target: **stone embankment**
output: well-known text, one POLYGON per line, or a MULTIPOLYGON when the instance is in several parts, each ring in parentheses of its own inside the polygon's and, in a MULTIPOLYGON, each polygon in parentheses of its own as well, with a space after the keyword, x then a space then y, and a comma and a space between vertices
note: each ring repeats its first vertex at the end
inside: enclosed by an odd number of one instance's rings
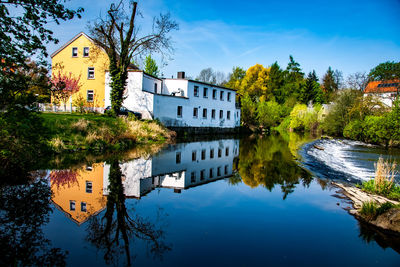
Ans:
POLYGON ((383 229, 392 231, 400 233, 400 208, 392 208, 382 214, 371 220, 367 220, 360 214, 360 210, 364 202, 370 202, 372 201, 380 205, 381 205, 387 202, 390 202, 396 205, 400 203, 400 202, 388 199, 382 196, 367 193, 356 187, 339 183, 332 182, 333 185, 341 189, 343 194, 350 199, 353 203, 353 209, 349 209, 349 213, 362 220, 368 223, 383 229))

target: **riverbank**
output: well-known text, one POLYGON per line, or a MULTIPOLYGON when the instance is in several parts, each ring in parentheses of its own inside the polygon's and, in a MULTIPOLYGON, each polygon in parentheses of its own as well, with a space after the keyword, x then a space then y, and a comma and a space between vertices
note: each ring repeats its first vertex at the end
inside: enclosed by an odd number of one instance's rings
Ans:
POLYGON ((368 193, 354 186, 342 183, 332 182, 332 185, 336 187, 341 189, 340 192, 352 201, 353 209, 349 209, 348 212, 356 218, 374 226, 383 229, 383 230, 395 232, 400 235, 400 202, 388 199, 382 196, 368 193), (363 210, 365 210, 365 206, 372 205, 368 203, 372 203, 378 207, 378 211, 380 207, 382 212, 377 212, 370 214, 366 214, 363 210), (388 208, 381 208, 386 207, 388 208))
POLYGON ((131 117, 110 117, 102 115, 88 114, 65 114, 43 113, 39 115, 43 122, 43 127, 47 130, 46 135, 46 140, 51 149, 56 153, 60 153, 68 151, 79 151, 84 150, 98 152, 108 150, 123 150, 131 147, 136 144, 153 143, 161 143, 169 141, 174 138, 175 134, 156 121, 141 121, 131 117))

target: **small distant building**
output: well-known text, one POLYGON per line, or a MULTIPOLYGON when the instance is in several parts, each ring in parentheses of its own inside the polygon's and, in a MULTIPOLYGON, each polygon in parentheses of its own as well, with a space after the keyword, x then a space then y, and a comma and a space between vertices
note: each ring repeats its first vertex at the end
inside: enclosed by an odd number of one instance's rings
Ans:
POLYGON ((364 91, 364 96, 375 96, 379 98, 386 106, 391 107, 392 107, 393 103, 396 98, 399 91, 400 91, 399 86, 399 81, 397 80, 388 80, 386 81, 373 81, 369 82, 364 91))

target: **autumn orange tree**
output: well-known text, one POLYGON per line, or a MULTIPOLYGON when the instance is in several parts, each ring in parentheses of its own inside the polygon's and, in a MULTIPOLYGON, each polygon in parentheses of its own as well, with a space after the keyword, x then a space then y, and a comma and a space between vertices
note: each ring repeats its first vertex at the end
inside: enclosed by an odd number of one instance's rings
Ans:
POLYGON ((80 80, 80 76, 76 77, 73 76, 71 72, 68 74, 62 73, 59 71, 53 76, 51 82, 52 85, 51 89, 52 97, 53 102, 55 99, 57 102, 61 101, 64 105, 64 111, 66 111, 66 103, 73 94, 79 91, 81 87, 80 80))

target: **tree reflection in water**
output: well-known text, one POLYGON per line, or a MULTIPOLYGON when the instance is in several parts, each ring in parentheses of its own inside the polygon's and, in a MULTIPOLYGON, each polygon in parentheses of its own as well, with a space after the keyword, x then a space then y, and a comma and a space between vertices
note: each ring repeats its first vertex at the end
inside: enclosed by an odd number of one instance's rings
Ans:
POLYGON ((45 179, 36 179, 35 181, 21 185, 15 186, 6 186, 0 189, 0 254, 1 252, 0 263, 1 266, 65 266, 66 253, 60 249, 51 247, 51 242, 45 238, 42 228, 44 224, 49 223, 49 214, 52 210, 50 206, 51 191, 45 179))
MULTIPOLYGON (((130 248, 130 244, 134 241, 131 237, 135 237, 146 242, 150 249, 151 254, 155 257, 162 258, 163 253, 171 249, 164 241, 164 232, 161 226, 157 228, 156 225, 136 214, 134 218, 130 216, 125 205, 125 198, 122 180, 122 173, 118 160, 114 160, 110 162, 109 184, 107 202, 105 214, 101 219, 99 216, 92 217, 89 222, 87 240, 96 246, 97 248, 105 251, 104 258, 107 264, 118 262, 118 255, 125 253, 128 266, 132 264, 132 257, 130 248)), ((132 215, 133 210, 129 211, 132 215)))
POLYGON ((244 183, 251 187, 263 186, 271 191, 275 185, 280 184, 284 199, 293 192, 297 184, 301 181, 304 186, 308 186, 312 180, 311 175, 297 164, 287 142, 279 135, 272 135, 259 138, 251 138, 241 139, 240 146, 239 161, 237 169, 244 183))

